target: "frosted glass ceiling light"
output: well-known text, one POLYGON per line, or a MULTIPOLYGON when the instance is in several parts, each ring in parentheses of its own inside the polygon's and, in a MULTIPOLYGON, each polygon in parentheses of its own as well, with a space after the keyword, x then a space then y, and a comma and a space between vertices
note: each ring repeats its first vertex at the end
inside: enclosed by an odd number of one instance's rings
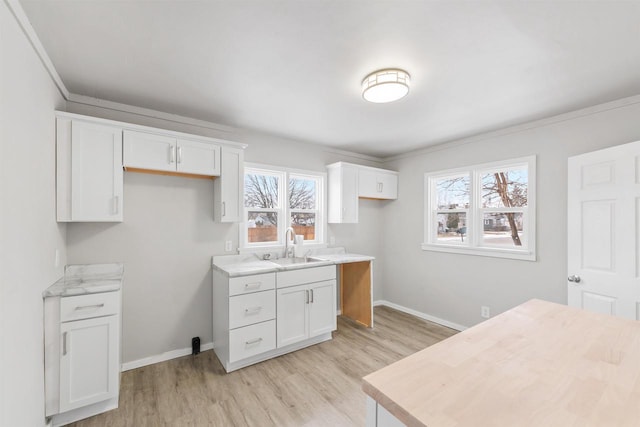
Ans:
POLYGON ((409 90, 410 75, 406 71, 399 69, 384 69, 373 72, 364 79, 362 83, 363 97, 366 101, 377 103, 385 103, 399 100, 408 94, 409 90))

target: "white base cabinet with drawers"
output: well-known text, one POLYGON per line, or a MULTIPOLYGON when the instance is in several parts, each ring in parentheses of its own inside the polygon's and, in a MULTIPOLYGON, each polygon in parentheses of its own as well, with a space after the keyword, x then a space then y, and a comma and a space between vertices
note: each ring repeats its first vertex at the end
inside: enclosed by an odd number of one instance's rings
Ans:
POLYGON ((229 278, 227 274, 215 268, 213 270, 213 343, 214 351, 227 372, 231 372, 240 368, 331 339, 331 334, 336 328, 336 268, 334 265, 229 278))
POLYGON ((107 411, 118 407, 120 372, 120 333, 121 291, 115 291, 73 296, 45 298, 45 416, 52 416, 52 426, 63 425, 107 411))

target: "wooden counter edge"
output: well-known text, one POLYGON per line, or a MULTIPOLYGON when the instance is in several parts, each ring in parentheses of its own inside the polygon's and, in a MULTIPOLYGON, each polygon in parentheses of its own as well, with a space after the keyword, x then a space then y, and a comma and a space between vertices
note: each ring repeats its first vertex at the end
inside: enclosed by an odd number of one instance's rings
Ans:
POLYGON ((363 380, 362 390, 378 404, 381 405, 396 418, 408 427, 428 427, 421 422, 383 393, 367 381, 365 376, 363 380))

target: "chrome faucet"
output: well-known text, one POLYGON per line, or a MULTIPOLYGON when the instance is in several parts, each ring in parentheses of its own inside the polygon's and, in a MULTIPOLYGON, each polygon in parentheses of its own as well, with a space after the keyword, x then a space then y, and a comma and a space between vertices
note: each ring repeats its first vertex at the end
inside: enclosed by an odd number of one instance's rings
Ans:
POLYGON ((292 227, 288 227, 285 232, 285 242, 284 257, 287 258, 290 256, 290 251, 292 259, 294 256, 293 251, 293 247, 289 247, 289 232, 291 232, 292 236, 292 242, 296 243, 295 242, 296 235, 294 230, 292 227))

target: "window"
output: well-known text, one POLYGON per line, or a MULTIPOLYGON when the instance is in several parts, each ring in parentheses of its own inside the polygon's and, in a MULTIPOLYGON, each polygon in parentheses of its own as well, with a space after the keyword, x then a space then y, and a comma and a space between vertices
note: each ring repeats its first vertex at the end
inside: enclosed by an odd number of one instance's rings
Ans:
POLYGON ((284 245, 284 233, 287 227, 291 226, 297 235, 302 235, 306 243, 324 243, 324 220, 323 207, 326 199, 324 190, 325 174, 314 172, 290 170, 267 166, 247 165, 245 169, 244 195, 245 217, 243 243, 244 248, 279 246, 284 245))
POLYGON ((535 156, 457 169, 425 174, 425 224, 423 249, 529 260, 535 260, 535 156))

